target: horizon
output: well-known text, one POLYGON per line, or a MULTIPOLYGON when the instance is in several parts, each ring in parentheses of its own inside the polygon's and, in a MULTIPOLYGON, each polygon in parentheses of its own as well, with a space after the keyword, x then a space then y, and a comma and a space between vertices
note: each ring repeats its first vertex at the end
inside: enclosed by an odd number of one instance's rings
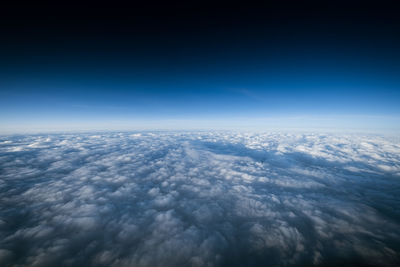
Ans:
POLYGON ((131 131, 237 131, 241 132, 245 131, 262 132, 292 132, 345 133, 364 133, 387 134, 400 134, 400 118, 393 116, 370 116, 366 115, 350 116, 300 116, 257 118, 211 119, 173 119, 157 120, 153 119, 141 120, 111 120, 99 122, 89 122, 85 121, 73 122, 51 122, 51 127, 40 122, 32 122, 21 124, 3 126, 0 130, 0 135, 21 134, 74 133, 84 132, 131 131))

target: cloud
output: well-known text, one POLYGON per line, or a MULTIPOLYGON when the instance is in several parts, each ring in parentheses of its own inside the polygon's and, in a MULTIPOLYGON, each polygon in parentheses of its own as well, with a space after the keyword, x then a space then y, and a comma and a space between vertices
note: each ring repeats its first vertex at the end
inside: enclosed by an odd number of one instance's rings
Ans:
POLYGON ((340 264, 345 265, 397 266, 400 262, 400 144, 398 140, 379 135, 307 134, 274 133, 266 134, 222 132, 143 132, 139 133, 116 133, 1 136, 0 144, 0 265, 5 266, 23 265, 40 266, 66 265, 83 266, 281 266, 340 264))

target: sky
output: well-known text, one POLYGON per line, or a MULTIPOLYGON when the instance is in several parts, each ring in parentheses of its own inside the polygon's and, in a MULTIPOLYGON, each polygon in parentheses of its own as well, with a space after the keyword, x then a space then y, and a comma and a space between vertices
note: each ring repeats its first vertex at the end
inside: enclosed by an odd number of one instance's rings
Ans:
POLYGON ((2 10, 0 32, 0 132, 5 133, 37 131, 172 129, 315 129, 370 130, 399 131, 400 126, 400 27, 399 10, 382 2, 379 6, 356 1, 338 2, 321 4, 312 2, 256 5, 215 4, 211 5, 204 2, 156 4, 139 4, 132 6, 96 4, 64 5, 60 4, 7 6, 2 10))

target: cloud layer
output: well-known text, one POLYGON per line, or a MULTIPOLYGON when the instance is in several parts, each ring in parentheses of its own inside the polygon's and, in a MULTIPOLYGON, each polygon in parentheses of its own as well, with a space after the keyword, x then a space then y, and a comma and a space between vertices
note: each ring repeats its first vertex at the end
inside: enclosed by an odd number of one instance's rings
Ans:
POLYGON ((202 266, 247 266, 346 265, 395 266, 400 263, 400 140, 376 135, 309 134, 205 132, 143 132, 139 133, 118 133, 12 136, 0 136, 0 265, 5 266, 202 266))

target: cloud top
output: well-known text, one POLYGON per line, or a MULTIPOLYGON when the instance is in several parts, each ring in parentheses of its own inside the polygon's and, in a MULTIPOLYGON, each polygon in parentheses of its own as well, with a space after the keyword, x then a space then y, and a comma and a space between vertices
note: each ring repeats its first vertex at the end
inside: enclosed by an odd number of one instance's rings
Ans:
POLYGON ((395 266, 400 262, 400 140, 377 135, 310 134, 209 132, 136 132, 126 133, 36 135, 2 136, 0 142, 0 264, 4 266, 24 265, 41 266, 282 266, 341 264, 348 265, 395 266))

